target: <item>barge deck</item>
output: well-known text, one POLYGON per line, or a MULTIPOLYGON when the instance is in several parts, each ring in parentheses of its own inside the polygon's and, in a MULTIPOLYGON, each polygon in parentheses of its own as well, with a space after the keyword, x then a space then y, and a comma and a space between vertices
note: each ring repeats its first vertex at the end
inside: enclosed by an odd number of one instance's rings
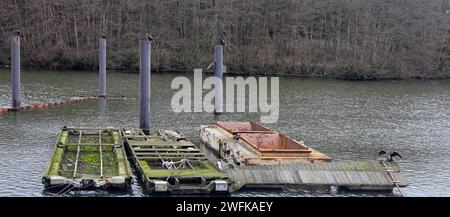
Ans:
POLYGON ((253 122, 222 122, 218 121, 211 125, 201 125, 200 136, 201 141, 219 155, 219 158, 224 159, 230 164, 241 166, 248 165, 262 165, 285 164, 300 162, 327 162, 332 161, 330 157, 307 146, 303 143, 290 138, 284 134, 278 132, 253 122))
POLYGON ((334 186, 341 189, 352 190, 377 191, 391 191, 397 187, 406 187, 407 183, 401 175, 399 166, 394 162, 360 161, 352 162, 311 163, 280 165, 261 165, 238 167, 228 170, 229 177, 237 181, 236 185, 247 188, 282 188, 285 186, 310 187, 327 187, 334 186))
POLYGON ((53 154, 42 179, 45 188, 54 188, 71 186, 71 189, 100 188, 107 188, 111 187, 124 188, 131 188, 132 181, 131 170, 126 155, 125 150, 119 129, 108 128, 102 129, 64 128, 64 127, 58 135, 53 154))
POLYGON ((191 142, 178 132, 174 131, 158 131, 158 135, 147 136, 140 130, 136 131, 124 130, 123 133, 132 162, 137 170, 144 185, 144 189, 150 193, 192 194, 228 193, 231 189, 227 174, 218 170, 213 162, 208 160, 202 152, 191 142))

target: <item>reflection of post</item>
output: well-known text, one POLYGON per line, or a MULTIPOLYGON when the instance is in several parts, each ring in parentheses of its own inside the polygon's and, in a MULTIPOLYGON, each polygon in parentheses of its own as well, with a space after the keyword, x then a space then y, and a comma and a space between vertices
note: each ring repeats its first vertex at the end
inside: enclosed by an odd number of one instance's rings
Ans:
POLYGON ((218 114, 223 112, 223 105, 222 107, 223 99, 223 87, 222 83, 223 69, 223 50, 224 44, 223 40, 219 40, 215 48, 215 109, 213 113, 218 114))
POLYGON ((214 121, 222 121, 224 117, 220 115, 216 115, 218 114, 220 114, 214 111, 213 120, 214 121))
POLYGON ((140 40, 140 127, 144 132, 147 136, 150 132, 150 91, 151 85, 150 81, 151 75, 151 39, 140 40))
POLYGON ((11 42, 11 75, 12 97, 12 109, 15 110, 19 110, 21 102, 20 101, 20 38, 21 40, 20 34, 13 36, 11 42))
POLYGON ((98 97, 99 114, 99 118, 102 124, 107 124, 107 118, 106 120, 107 114, 107 99, 102 97, 100 97, 99 99, 98 97))
POLYGON ((106 38, 102 37, 104 38, 99 39, 99 96, 101 97, 105 97, 106 95, 106 38))

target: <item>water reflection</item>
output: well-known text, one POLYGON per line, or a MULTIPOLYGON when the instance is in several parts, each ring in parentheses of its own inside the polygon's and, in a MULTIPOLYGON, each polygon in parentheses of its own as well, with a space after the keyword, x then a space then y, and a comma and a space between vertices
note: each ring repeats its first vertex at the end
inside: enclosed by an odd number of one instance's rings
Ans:
POLYGON ((98 98, 98 105, 99 117, 100 121, 104 123, 108 122, 107 117, 108 119, 107 99, 105 98, 98 98))
MULTIPOLYGON (((382 81, 360 82, 282 78, 280 82, 280 115, 279 122, 267 126, 286 133, 297 140, 302 140, 312 147, 330 156, 336 161, 362 160, 375 159, 377 152, 382 149, 399 151, 405 158, 398 161, 403 170, 403 174, 410 185, 402 190, 406 196, 450 196, 450 126, 450 81, 382 81)), ((138 94, 139 89, 138 74, 109 72, 108 77, 108 93, 112 96, 126 96, 126 99, 89 100, 79 104, 13 113, 0 114, 0 187, 0 196, 45 196, 41 182, 42 175, 52 151, 58 130, 63 126, 86 127, 109 127, 138 128, 139 109, 138 94)), ((174 92, 170 88, 171 81, 178 74, 152 74, 152 122, 154 129, 177 129, 198 145, 198 132, 200 124, 208 124, 215 120, 244 120, 259 121, 260 113, 224 113, 218 116, 208 113, 175 113, 171 111, 170 101, 174 92)), ((94 95, 98 94, 98 77, 96 73, 80 72, 62 72, 40 71, 30 72, 23 69, 22 84, 23 104, 52 102, 65 99, 69 96, 94 95)), ((231 196, 397 196, 394 194, 303 189, 280 191, 245 191, 231 196)), ((10 106, 9 70, 0 70, 0 107, 10 106)), ((143 196, 139 182, 136 180, 132 191, 118 196, 143 196)), ((81 191, 72 195, 86 195, 81 191)), ((101 192, 100 195, 110 194, 101 192)))

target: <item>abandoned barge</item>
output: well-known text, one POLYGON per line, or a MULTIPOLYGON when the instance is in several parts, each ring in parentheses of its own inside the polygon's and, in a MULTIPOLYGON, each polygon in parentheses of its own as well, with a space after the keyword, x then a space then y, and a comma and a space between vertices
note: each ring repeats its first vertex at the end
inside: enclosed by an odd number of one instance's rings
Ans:
POLYGON ((191 142, 186 139, 183 135, 176 131, 167 130, 159 131, 157 135, 148 136, 141 130, 134 131, 130 130, 124 130, 123 133, 130 157, 144 185, 144 189, 149 193, 193 194, 227 193, 231 191, 230 184, 227 174, 218 170, 213 162, 208 160, 202 152, 191 142))
POLYGON ((225 170, 234 183, 235 189, 246 188, 282 188, 286 186, 313 187, 329 187, 334 186, 338 188, 350 190, 386 191, 391 191, 395 188, 406 187, 407 183, 400 174, 400 168, 395 162, 382 160, 372 161, 332 162, 330 157, 307 146, 303 142, 299 142, 271 129, 253 122, 224 122, 218 121, 211 125, 203 125, 200 129, 200 135, 201 141, 214 151, 224 163, 225 170))
POLYGON ((112 187, 117 188, 131 188, 132 181, 131 170, 127 158, 121 135, 120 130, 111 128, 103 129, 94 129, 68 128, 64 127, 58 134, 53 154, 42 179, 45 188, 72 187, 69 189, 103 188, 103 189, 112 187))
POLYGON ((303 143, 290 138, 284 134, 275 131, 271 129, 253 122, 224 122, 218 121, 211 125, 202 125, 200 131, 200 136, 201 142, 205 144, 213 150, 221 159, 225 159, 227 163, 240 166, 251 165, 262 165, 285 164, 299 162, 327 162, 332 161, 330 157, 307 146, 303 143))

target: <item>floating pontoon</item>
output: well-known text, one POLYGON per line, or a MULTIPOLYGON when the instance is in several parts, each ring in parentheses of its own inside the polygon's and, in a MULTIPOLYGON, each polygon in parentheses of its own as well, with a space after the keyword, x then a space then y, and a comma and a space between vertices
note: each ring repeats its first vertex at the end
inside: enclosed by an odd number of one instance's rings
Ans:
POLYGON ((46 170, 42 181, 46 188, 61 187, 71 186, 71 189, 100 188, 116 187, 121 188, 130 188, 132 183, 131 170, 126 155, 120 130, 111 128, 101 129, 63 128, 59 134, 57 140, 52 157, 46 170))
POLYGON ((259 165, 238 167, 228 170, 229 178, 235 180, 236 185, 248 188, 281 188, 285 186, 310 187, 327 187, 334 186, 340 189, 353 190, 376 191, 392 191, 393 189, 407 186, 405 179, 401 176, 399 166, 394 162, 366 161, 353 161, 351 162, 330 162, 285 164, 277 165, 259 165))
POLYGON ((228 167, 226 171, 233 183, 233 188, 238 189, 243 187, 258 188, 282 188, 286 186, 313 187, 328 187, 333 186, 350 190, 359 190, 384 191, 408 185, 400 174, 400 169, 395 162, 383 160, 375 161, 331 162, 331 158, 307 146, 303 142, 299 142, 271 129, 252 122, 217 122, 211 125, 201 126, 200 135, 201 141, 215 151, 228 167))
POLYGON ((228 177, 226 173, 219 171, 214 162, 208 160, 202 152, 197 147, 178 132, 174 131, 159 131, 157 135, 151 136, 146 135, 140 130, 137 131, 125 130, 123 132, 127 146, 133 162, 138 172, 146 190, 150 193, 159 192, 165 192, 175 194, 207 194, 217 192, 229 192, 230 190, 228 177))

